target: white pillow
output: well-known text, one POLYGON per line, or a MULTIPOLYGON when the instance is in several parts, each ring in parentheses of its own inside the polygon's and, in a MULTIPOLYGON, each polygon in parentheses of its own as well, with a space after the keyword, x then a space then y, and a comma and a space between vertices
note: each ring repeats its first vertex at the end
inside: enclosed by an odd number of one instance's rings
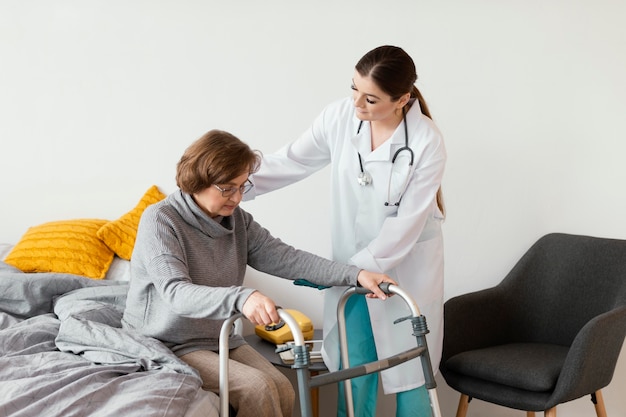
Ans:
POLYGON ((0 243, 0 259, 2 262, 11 250, 14 245, 10 244, 2 243, 0 243))
POLYGON ((126 260, 115 255, 113 260, 106 274, 105 279, 113 281, 130 281, 130 261, 126 260))

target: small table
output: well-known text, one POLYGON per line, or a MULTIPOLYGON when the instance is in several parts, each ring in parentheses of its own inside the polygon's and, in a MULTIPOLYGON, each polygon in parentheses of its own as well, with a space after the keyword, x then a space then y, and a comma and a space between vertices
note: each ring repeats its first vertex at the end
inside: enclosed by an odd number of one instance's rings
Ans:
MULTIPOLYGON (((291 365, 283 362, 278 353, 275 352, 276 348, 276 345, 261 338, 255 334, 251 334, 244 337, 247 343, 264 357, 271 363, 276 366, 287 368, 291 368, 291 365)), ((311 397, 313 416, 318 417, 319 415, 319 387, 311 388, 311 397)), ((312 362, 308 368, 312 377, 328 370, 326 366, 323 362, 312 362)), ((322 340, 323 334, 321 329, 316 331, 315 329, 313 339, 316 340, 322 340)))

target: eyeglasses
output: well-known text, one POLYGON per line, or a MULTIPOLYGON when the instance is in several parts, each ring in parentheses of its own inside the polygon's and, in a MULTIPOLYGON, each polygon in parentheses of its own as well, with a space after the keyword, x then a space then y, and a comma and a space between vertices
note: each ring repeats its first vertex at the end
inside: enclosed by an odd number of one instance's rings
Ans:
POLYGON ((246 183, 240 187, 223 188, 215 184, 213 184, 214 187, 218 189, 221 193, 222 197, 230 197, 232 196, 238 191, 243 195, 252 189, 254 185, 250 180, 246 180, 246 183))

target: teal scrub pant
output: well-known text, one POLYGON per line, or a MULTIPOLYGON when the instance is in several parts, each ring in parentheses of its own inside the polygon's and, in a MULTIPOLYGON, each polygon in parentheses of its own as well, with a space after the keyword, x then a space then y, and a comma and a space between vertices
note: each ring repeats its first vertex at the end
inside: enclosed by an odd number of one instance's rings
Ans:
MULTIPOLYGON (((348 344, 349 364, 355 366, 378 360, 365 296, 359 295, 352 295, 348 300, 345 308, 346 328, 348 344)), ((357 377, 351 380, 353 399, 354 415, 360 417, 374 417, 376 413, 376 406, 378 391, 378 373, 357 377)), ((431 411, 429 395, 425 385, 412 390, 396 393, 396 417, 431 417, 431 411)), ((339 382, 338 387, 338 408, 337 417, 346 417, 345 395, 344 382, 339 382)))
POLYGON ((432 417, 432 411, 428 391, 424 385, 420 386, 420 387, 407 391, 400 392, 396 394, 396 417, 432 417))

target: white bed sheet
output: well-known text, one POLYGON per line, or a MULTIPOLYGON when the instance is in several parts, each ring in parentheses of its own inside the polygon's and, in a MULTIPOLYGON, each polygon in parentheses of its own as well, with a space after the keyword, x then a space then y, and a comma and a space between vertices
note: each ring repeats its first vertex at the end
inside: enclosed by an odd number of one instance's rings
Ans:
MULTIPOLYGON (((214 393, 200 389, 183 417, 219 417, 219 397, 214 393)), ((115 256, 113 262, 106 275, 105 279, 117 281, 125 281, 129 280, 130 262, 115 256)), ((0 243, 0 260, 4 260, 12 248, 13 244, 0 243)))
POLYGON ((219 417, 219 409, 220 403, 219 398, 216 394, 200 389, 195 398, 189 407, 184 417, 219 417))

